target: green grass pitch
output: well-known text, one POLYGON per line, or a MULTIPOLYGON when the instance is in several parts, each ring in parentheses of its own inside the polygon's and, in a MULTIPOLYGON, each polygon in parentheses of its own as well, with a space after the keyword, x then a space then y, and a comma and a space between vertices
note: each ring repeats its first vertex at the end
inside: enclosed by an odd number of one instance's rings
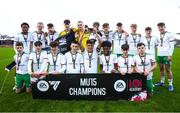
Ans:
MULTIPOLYGON (((0 95, 0 112, 34 112, 88 112, 128 112, 126 111, 133 112, 176 112, 180 111, 180 57, 180 48, 175 48, 174 54, 173 57, 172 69, 174 77, 174 83, 175 91, 173 92, 169 92, 167 88, 168 87, 167 80, 167 75, 166 78, 166 86, 162 87, 155 88, 155 93, 153 97, 152 97, 148 100, 144 102, 133 102, 122 100, 111 101, 107 100, 101 101, 90 101, 84 100, 78 101, 74 100, 70 101, 64 100, 65 101, 59 100, 47 100, 33 99, 30 93, 28 96, 26 93, 18 94, 15 93, 12 89, 14 85, 14 71, 11 71, 8 77, 4 87, 2 95, 0 95)), ((2 83, 5 77, 6 73, 4 69, 7 64, 12 61, 14 53, 12 48, 2 48, 1 46, 0 51, 0 88, 2 85, 2 83)), ((154 73, 154 82, 158 82, 159 80, 159 68, 157 68, 154 73)))

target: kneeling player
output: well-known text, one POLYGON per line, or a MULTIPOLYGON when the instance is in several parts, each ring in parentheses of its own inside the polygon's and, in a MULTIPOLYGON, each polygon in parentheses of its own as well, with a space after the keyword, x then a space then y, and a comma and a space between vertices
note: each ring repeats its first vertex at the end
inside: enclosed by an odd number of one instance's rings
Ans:
POLYGON ((152 96, 153 92, 153 85, 152 80, 153 72, 152 72, 155 68, 156 67, 156 63, 154 58, 155 57, 146 53, 145 52, 145 44, 143 43, 138 43, 137 45, 138 51, 138 55, 136 55, 134 56, 135 70, 136 72, 145 75, 143 76, 147 76, 147 91, 149 96, 152 96))
POLYGON ((50 74, 60 74, 64 73, 66 68, 65 64, 65 60, 64 55, 63 55, 60 53, 58 53, 58 43, 56 42, 51 42, 50 45, 51 49, 51 53, 47 55, 47 63, 45 62, 43 63, 47 65, 43 66, 45 65, 42 66, 47 68, 44 68, 48 70, 46 71, 50 74))
POLYGON ((29 93, 30 93, 31 90, 30 85, 30 75, 28 73, 28 68, 27 64, 28 64, 29 55, 24 52, 23 49, 23 43, 21 42, 17 42, 15 47, 17 51, 17 53, 14 57, 14 59, 16 63, 16 93, 21 93, 23 89, 23 85, 25 85, 26 89, 26 92, 29 93))
POLYGON ((65 54, 66 64, 67 70, 66 68, 66 73, 84 73, 84 67, 83 56, 79 53, 77 51, 79 47, 79 43, 77 41, 73 41, 71 44, 71 50, 65 54))
POLYGON ((129 46, 128 44, 124 44, 121 46, 121 50, 123 54, 123 55, 118 57, 118 71, 123 75, 128 74, 126 73, 131 74, 132 73, 134 69, 134 65, 133 58, 130 56, 128 56, 129 46))
POLYGON ((41 51, 42 47, 42 45, 41 41, 37 41, 34 43, 35 51, 30 54, 28 64, 28 71, 31 76, 31 83, 36 82, 39 77, 41 77, 42 73, 44 70, 42 69, 42 65, 44 60, 47 60, 47 53, 45 51, 41 51))
POLYGON ((118 68, 116 67, 118 67, 117 64, 117 55, 113 54, 112 55, 110 51, 111 49, 111 42, 107 41, 103 41, 102 45, 104 53, 100 56, 100 69, 101 73, 114 73, 116 72, 118 68))

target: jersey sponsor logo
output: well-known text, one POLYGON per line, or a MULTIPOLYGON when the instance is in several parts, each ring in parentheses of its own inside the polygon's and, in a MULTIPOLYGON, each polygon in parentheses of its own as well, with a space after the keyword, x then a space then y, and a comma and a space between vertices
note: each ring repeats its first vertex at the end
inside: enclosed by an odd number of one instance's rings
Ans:
POLYGON ((114 84, 114 88, 117 92, 121 92, 125 90, 126 86, 126 83, 122 80, 117 80, 114 84))

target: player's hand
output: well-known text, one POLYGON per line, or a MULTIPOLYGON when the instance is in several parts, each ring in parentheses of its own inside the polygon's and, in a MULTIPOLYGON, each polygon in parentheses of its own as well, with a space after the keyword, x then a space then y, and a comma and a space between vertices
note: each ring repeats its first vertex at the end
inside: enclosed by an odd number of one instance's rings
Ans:
POLYGON ((132 74, 133 71, 128 71, 128 74, 132 74))
POLYGON ((121 72, 121 75, 126 75, 126 73, 125 72, 121 72))
POLYGON ((55 71, 53 72, 51 73, 56 75, 57 74, 61 74, 57 71, 55 71))
POLYGON ((115 73, 117 71, 114 69, 110 71, 112 72, 110 73, 115 73))
POLYGON ((172 56, 168 56, 168 61, 172 61, 172 56))
POLYGON ((106 72, 102 70, 100 73, 104 73, 106 72))
POLYGON ((39 75, 43 76, 47 76, 48 74, 48 72, 43 72, 39 75))
POLYGON ((97 28, 95 27, 94 26, 93 30, 96 35, 97 33, 97 28))

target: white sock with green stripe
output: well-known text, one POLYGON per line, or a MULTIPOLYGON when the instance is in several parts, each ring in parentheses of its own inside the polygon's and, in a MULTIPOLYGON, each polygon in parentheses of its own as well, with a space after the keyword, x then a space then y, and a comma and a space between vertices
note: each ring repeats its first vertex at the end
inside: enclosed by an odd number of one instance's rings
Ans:
POLYGON ((172 87, 173 83, 173 79, 168 79, 169 85, 171 85, 172 87))
POLYGON ((161 81, 159 82, 164 83, 165 81, 165 76, 161 76, 161 81))

